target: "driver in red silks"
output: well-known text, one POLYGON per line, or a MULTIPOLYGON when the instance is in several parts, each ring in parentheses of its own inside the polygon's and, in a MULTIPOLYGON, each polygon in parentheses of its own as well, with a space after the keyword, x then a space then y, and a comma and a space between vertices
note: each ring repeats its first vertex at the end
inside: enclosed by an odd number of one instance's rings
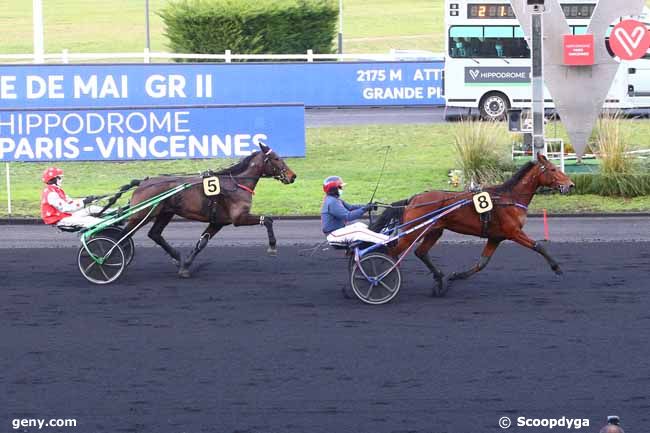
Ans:
POLYGON ((65 227, 79 227, 88 228, 102 221, 100 218, 91 216, 91 213, 98 213, 102 208, 95 206, 87 206, 96 199, 94 196, 89 196, 82 199, 73 199, 67 196, 61 187, 63 175, 63 170, 56 167, 50 167, 43 172, 42 181, 46 184, 41 195, 41 216, 44 222, 49 225, 55 225, 65 227))

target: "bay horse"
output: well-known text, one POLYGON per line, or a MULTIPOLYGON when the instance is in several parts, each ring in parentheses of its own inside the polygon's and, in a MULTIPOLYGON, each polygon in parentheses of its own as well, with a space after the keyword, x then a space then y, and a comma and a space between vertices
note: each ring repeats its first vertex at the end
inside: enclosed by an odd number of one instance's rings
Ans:
POLYGON ((232 224, 236 226, 265 225, 269 241, 268 253, 274 255, 277 251, 272 218, 250 213, 255 188, 260 178, 274 178, 285 184, 292 184, 297 176, 278 155, 266 145, 259 143, 260 151, 256 151, 231 167, 215 172, 209 172, 209 176, 219 177, 221 191, 219 195, 208 197, 203 190, 203 180, 201 176, 158 176, 142 181, 132 195, 131 202, 132 206, 184 183, 190 183, 194 185, 164 201, 147 217, 149 210, 145 209, 130 218, 124 230, 128 233, 140 224, 144 218, 149 218, 143 224, 153 220, 153 224, 148 233, 149 237, 169 254, 179 267, 179 277, 187 278, 191 276, 190 267, 197 254, 203 250, 209 241, 225 226, 232 224), (175 215, 191 220, 205 222, 209 224, 186 259, 162 237, 162 232, 175 215))
MULTIPOLYGON (((396 259, 419 238, 421 242, 415 250, 416 255, 432 273, 437 285, 433 290, 434 296, 443 296, 448 289, 450 281, 465 279, 485 268, 499 245, 505 240, 511 240, 542 255, 556 274, 562 274, 559 264, 551 257, 542 244, 531 239, 523 230, 527 217, 528 206, 539 187, 548 187, 566 195, 575 186, 569 177, 563 173, 543 155, 539 154, 537 160, 529 162, 503 184, 485 188, 492 198, 494 206, 488 221, 483 221, 472 205, 461 207, 441 218, 432 225, 416 231, 402 238, 393 246, 388 248, 388 253, 396 259), (433 263, 428 253, 446 229, 457 233, 488 238, 478 263, 466 271, 453 273, 446 278, 442 271, 433 263)), ((392 219, 397 219, 403 224, 417 220, 427 214, 465 199, 471 199, 474 192, 429 191, 414 196, 409 199, 393 203, 372 225, 371 229, 377 231, 384 227, 392 219)))

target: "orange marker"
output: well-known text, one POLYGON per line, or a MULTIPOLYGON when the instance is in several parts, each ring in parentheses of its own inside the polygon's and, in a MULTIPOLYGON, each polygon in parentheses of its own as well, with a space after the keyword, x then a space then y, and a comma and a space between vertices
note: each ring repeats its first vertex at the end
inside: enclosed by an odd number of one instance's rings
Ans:
POLYGON ((544 233, 544 237, 545 241, 549 241, 550 240, 549 231, 548 221, 547 214, 547 210, 545 209, 543 209, 543 213, 544 233))

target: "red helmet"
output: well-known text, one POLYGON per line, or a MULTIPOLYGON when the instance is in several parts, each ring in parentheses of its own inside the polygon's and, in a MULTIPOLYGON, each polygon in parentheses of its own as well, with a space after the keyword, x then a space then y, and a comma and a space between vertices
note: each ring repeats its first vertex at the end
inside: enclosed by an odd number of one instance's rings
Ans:
POLYGON ((325 193, 329 193, 332 189, 337 188, 343 188, 345 185, 341 177, 337 176, 331 176, 327 178, 326 178, 323 183, 323 189, 325 193))
POLYGON ((49 182, 53 179, 64 174, 63 170, 59 168, 55 167, 49 167, 43 172, 42 176, 42 180, 45 184, 49 182))

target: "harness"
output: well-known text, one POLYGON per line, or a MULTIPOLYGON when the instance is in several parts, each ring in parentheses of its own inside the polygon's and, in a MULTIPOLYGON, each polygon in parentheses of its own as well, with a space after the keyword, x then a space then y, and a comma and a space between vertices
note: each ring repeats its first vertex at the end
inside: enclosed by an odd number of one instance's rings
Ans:
MULTIPOLYGON (((450 205, 447 205, 433 212, 443 211, 457 204, 461 204, 460 208, 472 203, 471 198, 465 197, 451 197, 443 199, 422 203, 412 206, 413 208, 417 208, 448 202, 455 199, 458 200, 450 205)), ((494 199, 494 206, 503 207, 513 206, 528 211, 528 206, 515 200, 502 200, 503 196, 499 195, 495 195, 491 197, 494 199)), ((492 217, 493 210, 479 214, 480 221, 482 226, 481 233, 481 237, 488 238, 489 227, 492 217)), ((420 221, 432 215, 432 213, 428 213, 403 224, 408 225, 420 221)), ((379 203, 381 207, 397 209, 402 208, 408 208, 409 204, 398 206, 396 206, 379 203)), ((466 194, 475 194, 480 191, 471 191, 466 194)), ((447 191, 451 193, 456 191, 447 191)))
MULTIPOLYGON (((219 195, 217 195, 208 199, 209 217, 210 222, 214 224, 218 223, 220 219, 219 213, 220 209, 218 202, 219 195)), ((235 178, 232 173, 228 174, 235 188, 226 191, 234 192, 238 188, 249 193, 253 196, 255 195, 254 189, 239 182, 235 178)), ((284 181, 288 180, 286 168, 276 169, 272 166, 272 170, 268 170, 272 175, 273 178, 284 182, 284 181)), ((267 165, 272 159, 270 155, 274 151, 270 148, 264 153, 263 166, 263 173, 267 171, 267 165)), ((200 175, 203 178, 215 176, 220 177, 224 176, 218 174, 210 169, 208 169, 200 175)), ((238 176, 239 178, 243 178, 242 176, 238 176)))

